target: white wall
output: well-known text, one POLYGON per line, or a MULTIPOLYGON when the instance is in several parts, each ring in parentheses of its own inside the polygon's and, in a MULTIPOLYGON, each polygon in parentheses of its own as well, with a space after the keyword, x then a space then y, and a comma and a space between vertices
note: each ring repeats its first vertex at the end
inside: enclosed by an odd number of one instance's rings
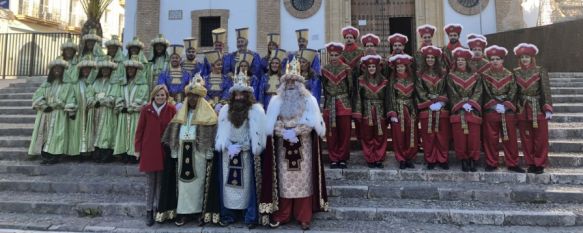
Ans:
MULTIPOLYGON (((449 4, 449 0, 443 0, 444 8, 444 25, 452 23, 457 23, 463 25, 462 34, 460 38, 462 45, 466 46, 467 42, 466 38, 467 34, 472 33, 482 34, 484 35, 497 32, 496 25, 496 19, 495 2, 494 0, 490 0, 487 6, 483 10, 481 14, 481 21, 482 31, 480 31, 480 14, 475 15, 471 16, 463 15, 455 11, 449 4)), ((447 36, 445 35, 444 40, 447 44, 447 36)), ((442 28, 437 30, 443 30, 442 28)))
POLYGON ((325 26, 325 5, 327 1, 322 1, 322 5, 316 14, 309 18, 305 19, 298 19, 289 14, 284 5, 283 0, 281 0, 281 6, 280 11, 281 19, 280 23, 281 33, 281 48, 290 51, 296 51, 298 48, 295 32, 296 29, 308 28, 310 31, 310 36, 308 44, 308 48, 315 49, 322 49, 326 43, 325 26))
POLYGON ((257 12, 257 2, 253 0, 169 0, 161 0, 160 17, 160 30, 171 43, 183 44, 183 39, 192 36, 192 26, 191 11, 195 10, 212 9, 228 9, 230 13, 228 28, 228 46, 231 51, 236 50, 236 37, 235 28, 249 27, 249 43, 248 48, 255 50, 256 46, 256 41, 257 22, 256 18, 257 12), (168 20, 168 14, 169 10, 183 10, 183 15, 182 20, 168 20))

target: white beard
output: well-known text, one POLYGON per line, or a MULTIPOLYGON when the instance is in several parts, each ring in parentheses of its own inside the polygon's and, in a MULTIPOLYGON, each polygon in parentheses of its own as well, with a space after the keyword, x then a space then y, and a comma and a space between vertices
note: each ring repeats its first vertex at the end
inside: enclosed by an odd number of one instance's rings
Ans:
POLYGON ((306 102, 305 99, 306 95, 311 95, 305 88, 302 83, 297 82, 294 89, 285 89, 284 85, 281 85, 280 90, 278 90, 281 95, 283 108, 280 109, 280 116, 288 119, 300 116, 302 115, 305 109, 306 102))

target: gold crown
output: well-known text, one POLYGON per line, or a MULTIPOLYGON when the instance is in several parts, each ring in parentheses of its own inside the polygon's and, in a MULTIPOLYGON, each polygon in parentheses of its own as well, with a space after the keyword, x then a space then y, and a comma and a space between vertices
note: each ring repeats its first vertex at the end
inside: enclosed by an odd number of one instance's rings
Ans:
POLYGON ((240 71, 236 77, 234 77, 234 82, 233 86, 229 89, 230 94, 231 93, 234 91, 247 91, 253 93, 254 90, 253 89, 249 84, 249 78, 245 73, 240 71))
POLYGON ((294 57, 292 61, 287 63, 286 68, 286 74, 296 75, 300 75, 301 77, 301 67, 300 63, 297 58, 298 57, 294 57))
POLYGON ((205 82, 200 73, 195 73, 195 75, 189 84, 185 87, 184 91, 186 94, 191 93, 199 96, 202 97, 206 96, 207 92, 206 88, 205 87, 205 82))

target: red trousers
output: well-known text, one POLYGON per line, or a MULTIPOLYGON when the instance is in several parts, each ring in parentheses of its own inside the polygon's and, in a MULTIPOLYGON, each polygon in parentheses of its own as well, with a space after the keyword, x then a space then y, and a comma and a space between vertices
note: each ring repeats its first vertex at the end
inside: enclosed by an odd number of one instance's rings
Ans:
POLYGON ((407 108, 404 108, 404 122, 391 123, 391 127, 393 148, 395 155, 397 161, 414 160, 416 155, 418 151, 418 137, 417 122, 413 122, 413 127, 411 127, 412 120, 408 112, 407 108), (414 136, 415 137, 411 138, 411 132, 413 129, 414 136), (411 148, 411 141, 414 144, 411 148), (402 133, 402 127, 404 128, 402 133))
POLYGON ((292 212, 296 220, 301 223, 305 223, 310 224, 312 217, 312 197, 311 197, 289 199, 280 197, 279 199, 278 210, 273 216, 273 220, 282 223, 286 223, 290 222, 291 218, 292 212))
POLYGON ((386 123, 384 119, 381 120, 381 127, 382 131, 381 135, 378 135, 378 127, 376 114, 373 108, 371 115, 373 124, 374 125, 370 126, 368 118, 362 118, 360 125, 360 133, 361 135, 360 140, 365 160, 369 163, 381 162, 385 159, 388 144, 387 137, 387 127, 386 123))
POLYGON ((545 118, 545 114, 539 113, 537 116, 537 121, 538 127, 534 128, 530 109, 528 106, 523 112, 518 115, 518 125, 520 133, 522 150, 523 150, 525 161, 528 166, 533 166, 546 167, 548 164, 549 141, 548 136, 548 122, 545 118))
POLYGON ((452 124, 452 138, 455 138, 454 143, 454 149, 458 160, 464 160, 468 159, 475 160, 479 160, 480 152, 481 140, 480 142, 481 134, 481 118, 471 113, 465 112, 464 115, 465 121, 467 122, 468 134, 465 134, 462 125, 461 119, 461 115, 450 115, 450 121, 452 124))
MULTIPOLYGON (((327 125, 327 126, 326 139, 329 156, 331 162, 347 161, 349 159, 350 151, 351 124, 351 115, 347 115, 345 116, 336 116, 336 127, 332 127, 331 125, 327 125)), ((323 117, 326 124, 330 123, 329 115, 329 111, 324 111, 323 117)))
MULTIPOLYGON (((498 165, 499 153, 498 148, 500 137, 503 136, 502 120, 501 114, 495 112, 492 112, 484 114, 482 127, 483 139, 483 146, 486 157, 486 163, 490 166, 497 167, 498 165)), ((505 156, 505 162, 507 167, 518 166, 518 150, 516 128, 516 116, 513 114, 505 114, 508 140, 502 140, 502 143, 505 156)))
POLYGON ((425 159, 427 163, 444 163, 448 162, 449 140, 450 130, 449 115, 448 111, 441 111, 437 114, 439 112, 429 111, 424 111, 420 113, 421 131, 422 144, 424 152, 425 159), (428 132, 429 120, 429 114, 432 114, 431 133, 428 132), (438 126, 436 126, 436 120, 438 116, 440 117, 438 126), (438 127, 439 131, 437 132, 434 130, 438 127))

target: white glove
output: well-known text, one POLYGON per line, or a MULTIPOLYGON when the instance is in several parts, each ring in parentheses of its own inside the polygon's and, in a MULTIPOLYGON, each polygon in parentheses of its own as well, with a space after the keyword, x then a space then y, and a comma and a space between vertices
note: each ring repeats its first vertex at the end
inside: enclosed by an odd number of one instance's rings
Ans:
POLYGON ((235 156, 240 153, 241 149, 241 145, 236 144, 232 144, 228 146, 228 154, 231 158, 235 156))
POLYGON ((545 119, 549 120, 553 119, 552 118, 553 113, 549 111, 546 111, 545 114, 545 119))
POLYGON ((506 110, 504 105, 500 104, 496 104, 496 108, 495 106, 496 112, 501 113, 499 114, 505 113, 506 110))
POLYGON ((140 154, 141 156, 140 152, 135 152, 135 156, 136 158, 140 158, 140 154))
POLYGON ((429 108, 430 108, 431 111, 438 111, 439 109, 438 105, 436 104, 438 103, 435 103, 431 104, 429 108))
POLYGON ((222 104, 218 103, 217 103, 214 108, 215 112, 218 112, 216 113, 220 112, 220 111, 223 106, 222 104))
POLYGON ((296 133, 294 129, 287 129, 282 132, 282 134, 284 139, 287 140, 292 143, 296 143, 300 140, 297 137, 296 133))
POLYGON ((465 103, 463 106, 463 108, 466 110, 464 111, 470 112, 474 109, 472 107, 469 103, 465 103))
POLYGON ((180 110, 183 104, 181 103, 177 103, 175 106, 175 107, 177 111, 180 110))
POLYGON ((399 121, 397 117, 392 117, 390 118, 391 122, 396 123, 400 122, 399 121))

